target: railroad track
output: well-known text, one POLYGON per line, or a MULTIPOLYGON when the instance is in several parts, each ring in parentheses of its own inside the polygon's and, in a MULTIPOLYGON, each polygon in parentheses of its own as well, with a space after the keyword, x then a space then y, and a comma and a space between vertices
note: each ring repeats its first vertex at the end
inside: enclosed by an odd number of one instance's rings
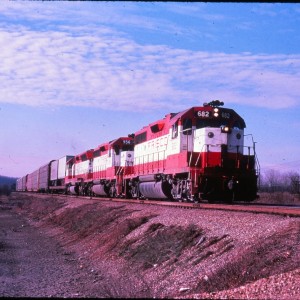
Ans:
POLYGON ((131 203, 138 203, 152 205, 160 205, 165 206, 182 208, 189 209, 207 209, 214 210, 237 211, 241 212, 262 213, 273 214, 289 216, 300 217, 300 206, 289 206, 291 205, 286 206, 280 205, 260 204, 260 205, 246 203, 248 205, 235 203, 233 204, 225 204, 217 203, 213 204, 201 202, 199 203, 173 202, 166 201, 146 200, 141 200, 119 199, 106 199, 106 201, 110 201, 123 202, 125 201, 131 203))
POLYGON ((59 194, 33 194, 36 196, 47 196, 51 195, 65 198, 68 197, 78 199, 94 200, 125 203, 130 203, 150 205, 159 205, 164 206, 181 208, 188 209, 204 209, 215 210, 234 211, 241 212, 260 213, 281 215, 293 217, 300 217, 300 206, 292 205, 282 205, 258 203, 240 203, 228 204, 216 203, 214 204, 202 202, 198 203, 178 202, 151 200, 130 199, 118 198, 105 198, 86 196, 63 195, 59 194))

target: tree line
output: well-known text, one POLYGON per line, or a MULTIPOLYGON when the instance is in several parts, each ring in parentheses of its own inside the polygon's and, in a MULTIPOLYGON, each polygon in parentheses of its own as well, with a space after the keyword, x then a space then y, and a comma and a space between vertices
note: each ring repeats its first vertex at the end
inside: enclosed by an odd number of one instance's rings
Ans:
POLYGON ((286 172, 282 172, 272 169, 264 171, 261 175, 260 173, 259 182, 259 191, 262 192, 271 192, 269 193, 278 192, 289 192, 295 194, 299 194, 300 192, 300 175, 298 172, 292 171, 286 172))

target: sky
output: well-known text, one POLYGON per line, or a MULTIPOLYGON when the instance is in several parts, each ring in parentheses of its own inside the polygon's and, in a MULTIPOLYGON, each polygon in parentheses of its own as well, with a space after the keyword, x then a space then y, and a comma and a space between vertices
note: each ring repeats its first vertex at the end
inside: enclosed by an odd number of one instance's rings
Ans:
POLYGON ((0 175, 18 177, 30 173, 51 160, 60 158, 66 155, 76 155, 110 140, 132 133, 172 112, 178 112, 217 99, 225 103, 225 107, 233 109, 244 118, 246 125, 245 133, 253 135, 262 172, 271 170, 300 172, 300 3, 219 3, 197 2, 45 1, 8 1, 2 0, 0 9, 0 175))

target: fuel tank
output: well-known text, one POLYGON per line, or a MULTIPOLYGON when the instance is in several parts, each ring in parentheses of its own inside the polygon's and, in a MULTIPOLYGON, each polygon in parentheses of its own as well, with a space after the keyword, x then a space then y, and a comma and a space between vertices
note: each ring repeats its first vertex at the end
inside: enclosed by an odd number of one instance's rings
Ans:
POLYGON ((166 182, 158 181, 160 182, 151 181, 147 181, 145 182, 140 182, 139 187, 139 189, 142 195, 146 198, 163 199, 167 199, 171 197, 170 189, 170 185, 166 182))
POLYGON ((105 186, 101 184, 96 184, 98 185, 93 185, 92 190, 96 195, 105 196, 107 196, 107 193, 105 191, 105 186))

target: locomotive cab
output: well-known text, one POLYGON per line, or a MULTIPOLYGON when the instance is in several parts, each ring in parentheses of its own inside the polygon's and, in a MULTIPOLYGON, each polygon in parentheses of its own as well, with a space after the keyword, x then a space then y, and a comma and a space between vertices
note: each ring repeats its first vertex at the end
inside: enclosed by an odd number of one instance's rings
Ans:
POLYGON ((222 167, 229 167, 231 162, 231 167, 234 167, 236 158, 243 155, 244 141, 244 131, 245 125, 242 119, 232 120, 235 116, 232 117, 230 110, 223 109, 221 113, 223 117, 219 118, 219 113, 214 113, 212 118, 203 119, 203 111, 198 111, 197 116, 201 115, 201 118, 196 119, 196 124, 193 131, 193 152, 197 153, 201 153, 201 159, 199 167, 213 167, 217 166, 222 167))
MULTIPOLYGON (((244 129, 246 125, 243 119, 231 109, 220 108, 210 104, 212 117, 206 119, 203 115, 203 110, 198 111, 197 115, 201 117, 196 120, 196 128, 194 132, 194 151, 199 152, 201 158, 199 163, 200 171, 198 179, 199 193, 202 199, 206 199, 210 201, 223 201, 230 202, 234 200, 251 201, 256 198, 257 190, 257 177, 255 161, 256 157, 254 141, 251 145, 244 145, 244 129), (243 154, 246 147, 248 154, 243 154)), ((203 109, 207 109, 206 105, 203 109)))

